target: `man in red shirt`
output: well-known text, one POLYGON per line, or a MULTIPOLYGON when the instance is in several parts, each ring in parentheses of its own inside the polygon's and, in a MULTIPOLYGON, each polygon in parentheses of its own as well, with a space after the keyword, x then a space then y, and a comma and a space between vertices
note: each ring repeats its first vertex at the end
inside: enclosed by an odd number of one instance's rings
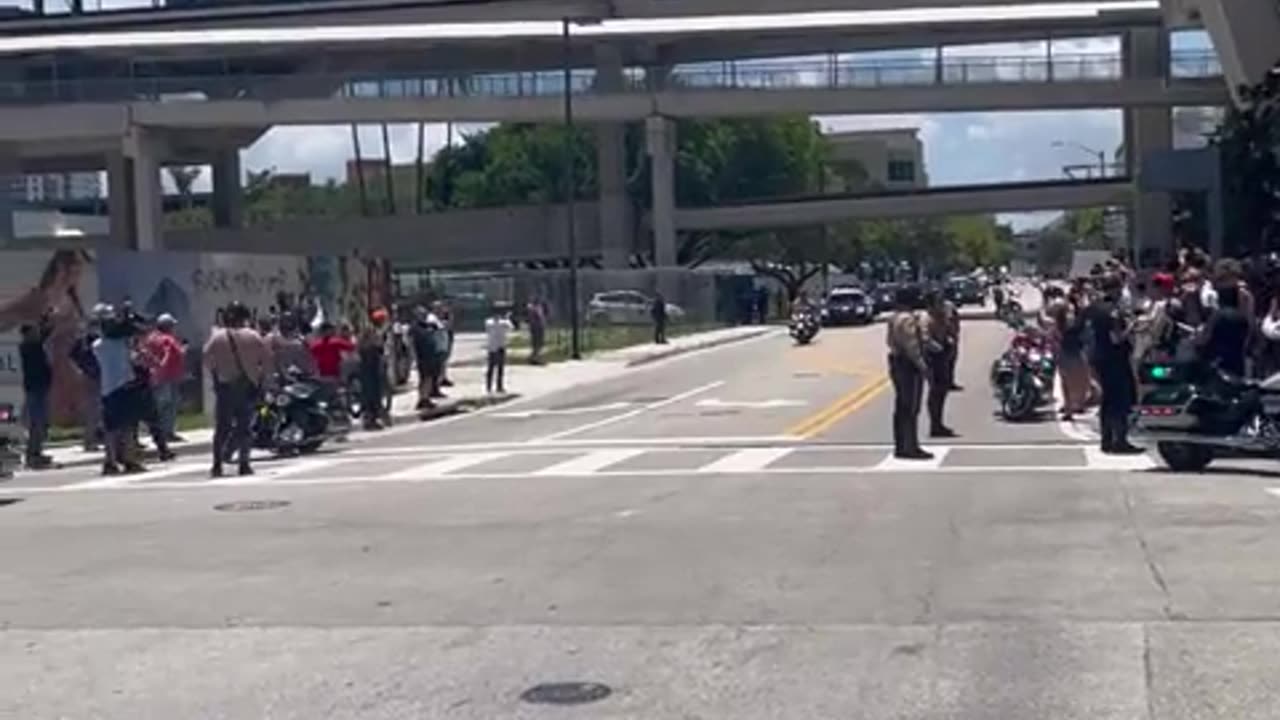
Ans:
POLYGON ((320 328, 320 335, 310 341, 309 349, 315 362, 318 378, 325 383, 340 385, 342 378, 342 363, 344 355, 355 352, 355 345, 350 339, 337 335, 333 324, 325 321, 320 328))
POLYGON ((146 359, 155 400, 160 430, 168 441, 182 441, 176 433, 176 420, 180 399, 180 388, 185 375, 185 344, 173 333, 177 322, 172 315, 162 314, 157 318, 155 328, 143 339, 143 353, 146 359))

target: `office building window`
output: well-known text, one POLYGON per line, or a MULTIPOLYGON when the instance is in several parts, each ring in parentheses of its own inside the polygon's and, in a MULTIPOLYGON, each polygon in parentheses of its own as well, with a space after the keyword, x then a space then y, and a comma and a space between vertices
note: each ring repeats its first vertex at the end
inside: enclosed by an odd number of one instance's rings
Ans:
POLYGON ((887 173, 889 181, 894 182, 914 182, 915 178, 915 165, 913 161, 909 160, 890 160, 888 164, 887 173))

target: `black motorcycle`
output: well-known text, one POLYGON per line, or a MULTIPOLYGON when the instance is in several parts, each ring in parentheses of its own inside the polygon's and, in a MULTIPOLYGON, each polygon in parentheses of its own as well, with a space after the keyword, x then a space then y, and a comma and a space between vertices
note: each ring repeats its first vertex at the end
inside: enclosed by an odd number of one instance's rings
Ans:
POLYGON ((1023 330, 1016 334, 1010 346, 993 364, 990 375, 990 382, 1002 416, 1006 421, 1017 422, 1029 420, 1040 410, 1053 402, 1054 377, 1056 370, 1056 360, 1052 351, 1038 334, 1023 330))
POLYGON ((1139 371, 1143 391, 1132 420, 1132 436, 1154 443, 1158 454, 1172 471, 1202 471, 1216 457, 1227 455, 1280 458, 1280 373, 1259 381, 1232 375, 1194 363, 1145 363, 1139 371))
POLYGON ((330 399, 326 398, 324 388, 313 379, 296 370, 291 370, 277 376, 271 387, 264 392, 253 415, 250 431, 252 447, 269 450, 278 455, 289 455, 316 452, 330 436, 342 433, 341 421, 331 412, 330 399))
POLYGON ((793 313, 790 320, 789 327, 790 335, 798 345, 807 345, 814 339, 820 330, 821 324, 817 314, 811 311, 804 310, 793 313))

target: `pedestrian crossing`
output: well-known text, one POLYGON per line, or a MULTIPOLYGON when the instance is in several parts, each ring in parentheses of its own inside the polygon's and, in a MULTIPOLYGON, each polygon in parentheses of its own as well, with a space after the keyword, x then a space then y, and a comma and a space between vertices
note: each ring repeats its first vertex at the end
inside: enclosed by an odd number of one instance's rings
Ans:
POLYGON ((1148 456, 1111 456, 1085 444, 959 444, 929 447, 934 459, 917 461, 893 458, 892 448, 881 445, 818 445, 793 442, 746 443, 630 444, 620 441, 613 443, 479 445, 442 447, 362 448, 300 458, 259 462, 254 476, 209 479, 204 460, 188 460, 157 467, 144 474, 98 479, 83 473, 60 482, 39 475, 21 476, 4 487, 6 492, 43 493, 221 487, 450 482, 466 480, 534 481, 547 478, 698 477, 733 475, 792 476, 810 474, 1019 474, 1107 472, 1129 472, 1156 469, 1157 463, 1148 456))

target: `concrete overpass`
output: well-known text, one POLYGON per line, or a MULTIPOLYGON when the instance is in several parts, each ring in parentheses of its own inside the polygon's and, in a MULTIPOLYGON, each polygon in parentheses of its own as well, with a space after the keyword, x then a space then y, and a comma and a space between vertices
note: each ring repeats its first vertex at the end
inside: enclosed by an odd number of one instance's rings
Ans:
MULTIPOLYGON (((435 266, 467 266, 566 259, 566 212, 561 204, 450 211, 438 213, 361 218, 312 218, 287 221, 268 227, 166 230, 163 245, 166 249, 214 252, 308 254, 341 254, 360 253, 435 266)), ((1129 205, 1134 199, 1133 183, 1126 177, 1096 181, 1054 181, 949 187, 905 192, 826 195, 776 199, 705 208, 678 208, 675 212, 676 232, 731 230, 753 230, 812 225, 860 219, 1046 210, 1129 205)), ((606 249, 598 205, 585 202, 574 215, 581 257, 603 259, 606 249)), ((78 224, 85 232, 62 234, 52 242, 61 246, 121 247, 91 221, 78 224)), ((643 233, 627 232, 626 255, 648 254, 652 249, 643 233)), ((11 247, 46 247, 50 238, 25 237, 11 247)), ((653 218, 642 218, 641 227, 651 224, 653 218)))

